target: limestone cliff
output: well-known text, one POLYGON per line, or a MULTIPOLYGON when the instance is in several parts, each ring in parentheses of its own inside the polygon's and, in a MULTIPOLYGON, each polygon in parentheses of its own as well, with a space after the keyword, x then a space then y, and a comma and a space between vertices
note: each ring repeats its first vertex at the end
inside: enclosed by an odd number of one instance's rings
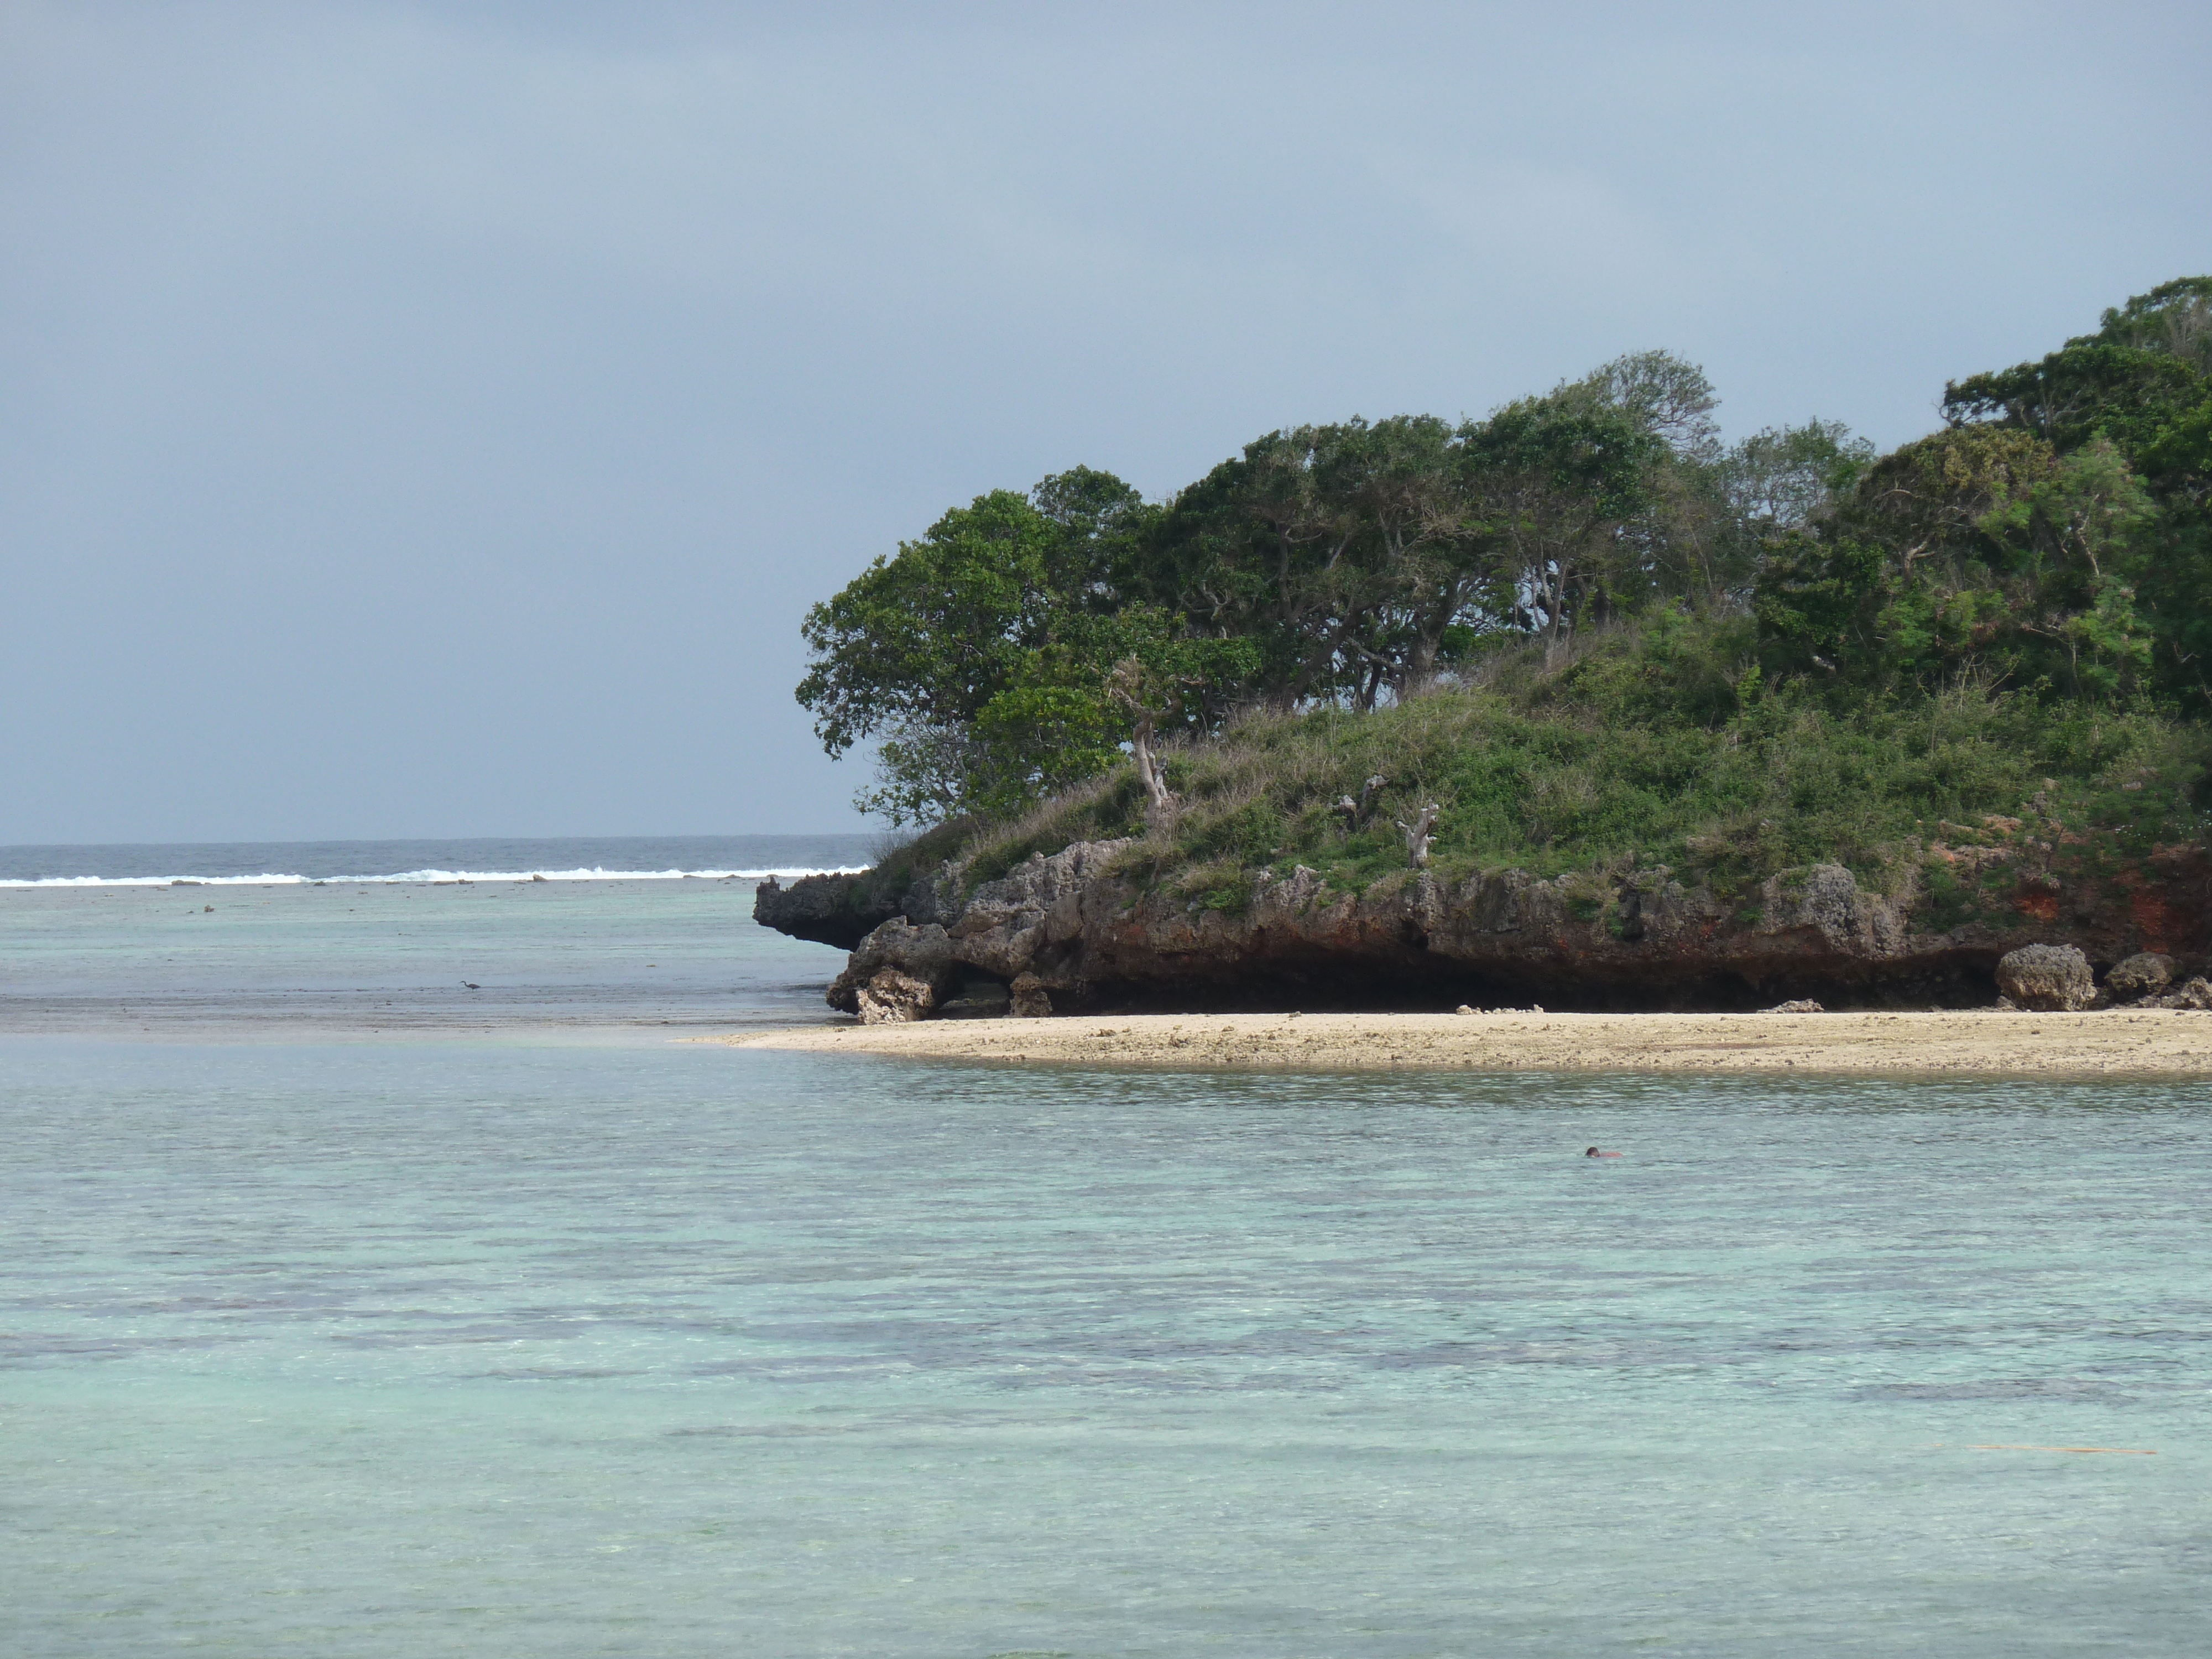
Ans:
POLYGON ((904 867, 802 877, 787 887, 771 875, 756 889, 755 920, 789 936, 852 951, 874 929, 895 917, 933 920, 932 885, 926 880, 917 882, 904 867))
POLYGON ((2200 848, 2162 848, 2142 866, 2113 869, 1993 824, 1929 848, 1917 873, 1894 893, 1869 892, 1841 865, 1822 864, 1769 878, 1753 902, 1726 901, 1659 866, 1540 879, 1511 870, 1450 879, 1414 871, 1358 892, 1330 888, 1312 869, 1257 870, 1237 908, 1212 908, 1145 883, 1132 841, 1081 842, 965 890, 957 866, 906 884, 895 901, 854 887, 795 904, 808 882, 781 891, 764 884, 756 915, 787 933, 851 946, 850 963, 827 993, 832 1005, 872 1018, 1128 1007, 1447 1007, 1462 1001, 1572 1008, 1748 1008, 1806 994, 1835 1002, 1985 1003, 1995 994, 1995 965, 2006 952, 2032 943, 2076 947, 2100 972, 2142 952, 2158 952, 2197 972, 2212 938, 2212 872, 2200 848))

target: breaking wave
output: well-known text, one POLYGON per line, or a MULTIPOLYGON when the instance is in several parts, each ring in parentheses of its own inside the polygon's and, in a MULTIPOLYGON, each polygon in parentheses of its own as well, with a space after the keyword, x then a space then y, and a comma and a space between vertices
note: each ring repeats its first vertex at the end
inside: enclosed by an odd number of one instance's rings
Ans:
POLYGON ((816 874, 855 873, 866 866, 842 866, 823 867, 629 870, 596 867, 512 871, 467 871, 425 868, 391 873, 316 876, 277 872, 238 875, 65 876, 29 878, 0 878, 0 889, 51 889, 120 887, 429 884, 551 882, 790 879, 816 874))

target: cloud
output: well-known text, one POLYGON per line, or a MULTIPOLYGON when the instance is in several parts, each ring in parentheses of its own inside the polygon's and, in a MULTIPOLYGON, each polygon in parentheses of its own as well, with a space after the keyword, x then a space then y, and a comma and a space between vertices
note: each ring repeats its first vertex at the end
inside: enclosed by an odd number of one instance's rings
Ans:
POLYGON ((1084 461, 1163 493, 1276 424, 1413 410, 1472 414, 1625 351, 1660 344, 1705 362, 1735 429, 1823 413, 1893 442, 1926 427, 1943 378, 2041 350, 2130 292, 2212 262, 2212 185, 2159 159, 2203 153, 2212 124, 2193 82, 2212 24, 2186 8, 2027 15, 1965 7, 1864 8, 1850 30, 1767 9, 1157 6, 1079 10, 520 3, 128 6, 87 3, 0 9, 0 530, 15 564, 0 690, 14 710, 0 837, 33 839, 808 829, 839 824, 857 777, 822 760, 791 697, 803 608, 957 501, 1084 461))

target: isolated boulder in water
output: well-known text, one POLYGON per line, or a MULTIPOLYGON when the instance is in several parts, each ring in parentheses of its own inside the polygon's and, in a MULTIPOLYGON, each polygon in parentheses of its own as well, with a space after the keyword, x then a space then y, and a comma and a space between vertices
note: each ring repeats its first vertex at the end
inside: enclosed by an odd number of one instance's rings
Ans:
POLYGON ((2146 951, 2125 958, 2107 974, 2105 986, 2118 1000, 2132 1000, 2163 992, 2172 980, 2174 963, 2170 957, 2146 951))
POLYGON ((863 1024, 909 1023, 927 1018, 935 1006, 935 990, 930 983, 889 967, 878 970, 857 992, 858 1012, 863 1024))
POLYGON ((2093 972, 2081 950, 2072 946, 2059 947, 2037 944, 2021 948, 2006 954, 1997 964, 1996 977, 2000 991, 2021 1009, 2035 1012, 2072 1012, 2087 1008, 2095 998, 2093 972))

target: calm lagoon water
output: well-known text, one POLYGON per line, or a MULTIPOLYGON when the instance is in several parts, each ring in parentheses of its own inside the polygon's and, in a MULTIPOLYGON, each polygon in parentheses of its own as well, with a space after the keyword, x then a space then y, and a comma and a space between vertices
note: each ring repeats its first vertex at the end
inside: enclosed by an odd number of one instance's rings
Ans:
POLYGON ((39 889, 0 894, 0 1650, 14 1654, 1186 1656, 2197 1654, 2212 1546, 2211 1136, 2198 1086, 1434 1076, 1238 1076, 914 1065, 735 1051, 668 1040, 696 1025, 818 1016, 807 997, 838 958, 752 929, 744 883, 396 890, 370 921, 332 887, 126 898, 39 889), (2154 1456, 1978 1449, 1987 1445, 2138 1448, 2154 1456), (1597 1139, 1630 1156, 1595 1166, 1575 1155, 1597 1139))

